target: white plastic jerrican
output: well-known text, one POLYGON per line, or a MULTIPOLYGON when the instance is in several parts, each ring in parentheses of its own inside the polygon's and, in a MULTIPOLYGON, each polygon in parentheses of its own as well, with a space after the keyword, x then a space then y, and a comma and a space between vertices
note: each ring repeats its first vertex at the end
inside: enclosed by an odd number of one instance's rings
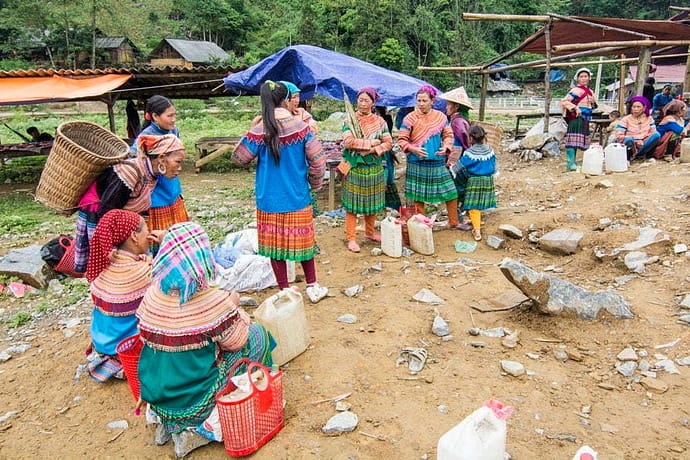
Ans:
POLYGON ((272 352, 273 363, 281 366, 306 350, 309 344, 309 335, 303 299, 301 293, 292 289, 285 289, 266 299, 257 309, 254 314, 256 321, 270 331, 277 343, 276 347, 272 352))
POLYGON ((402 225, 400 221, 388 215, 381 223, 381 246, 382 252, 388 256, 397 258, 402 256, 402 225))
POLYGON ((592 175, 603 175, 604 151, 600 144, 596 143, 592 143, 590 147, 583 153, 583 161, 581 170, 583 174, 592 175))
POLYGON ((627 152, 626 145, 619 143, 612 143, 607 146, 604 151, 605 157, 605 166, 607 172, 624 172, 628 170, 627 152))
POLYGON ((681 146, 680 161, 682 163, 690 163, 690 138, 686 138, 681 142, 681 146))
POLYGON ((460 423, 447 432, 439 439, 437 449, 437 460, 504 460, 505 456, 506 432, 506 420, 512 412, 512 407, 504 407, 500 402, 492 400, 469 415, 460 423))
POLYGON ((413 215, 408 221, 407 224, 411 249, 419 254, 428 255, 432 255, 434 252, 434 244, 432 228, 434 223, 421 214, 413 215))

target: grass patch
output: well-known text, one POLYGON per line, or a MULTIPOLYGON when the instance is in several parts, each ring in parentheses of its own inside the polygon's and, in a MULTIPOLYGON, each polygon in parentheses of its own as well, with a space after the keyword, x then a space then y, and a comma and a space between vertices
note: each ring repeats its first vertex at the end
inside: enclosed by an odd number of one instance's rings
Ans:
MULTIPOLYGON (((59 216, 49 209, 35 201, 28 191, 0 194, 0 241, 4 240, 3 236, 18 235, 26 236, 35 241, 36 236, 42 237, 64 233, 74 233, 74 222, 72 218, 59 216)), ((13 245, 21 244, 21 241, 13 240, 13 245)))
POLYGON ((21 326, 27 323, 32 319, 32 315, 30 313, 21 311, 23 312, 18 312, 13 315, 8 319, 6 323, 9 328, 16 328, 21 326))

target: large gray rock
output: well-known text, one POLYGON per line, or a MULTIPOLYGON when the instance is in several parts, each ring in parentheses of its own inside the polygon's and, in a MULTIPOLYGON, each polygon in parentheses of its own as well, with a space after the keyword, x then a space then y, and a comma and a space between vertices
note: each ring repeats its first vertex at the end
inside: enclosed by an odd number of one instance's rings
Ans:
POLYGON ((552 138, 551 134, 545 133, 540 134, 536 134, 527 136, 521 140, 520 144, 523 149, 539 150, 546 142, 552 138))
POLYGON ((23 282, 36 288, 43 289, 47 288, 49 280, 54 276, 54 272, 42 259, 40 254, 41 246, 37 245, 32 245, 27 247, 19 249, 14 249, 7 253, 4 258, 0 261, 0 274, 10 277, 15 276, 21 279, 23 282))
POLYGON ((624 251, 638 251, 646 247, 660 243, 666 243, 670 245, 671 235, 667 232, 649 227, 644 227, 639 229, 639 236, 637 240, 629 243, 624 244, 621 248, 624 251))
POLYGON ((630 318, 634 316, 628 304, 619 294, 612 290, 601 291, 592 293, 581 287, 542 272, 538 272, 523 264, 513 259, 505 258, 499 265, 501 272, 528 297, 533 300, 539 310, 547 314, 557 315, 567 311, 573 311, 582 319, 594 319, 602 308, 617 318, 630 318))
POLYGON ((513 225, 509 224, 502 224, 497 228, 501 231, 506 235, 512 238, 516 239, 520 239, 523 237, 523 233, 520 229, 513 225))
POLYGON ((583 233, 572 229, 563 228, 554 230, 542 236, 539 240, 539 246, 543 249, 554 254, 572 254, 576 252, 580 241, 584 237, 583 233))
POLYGON ((358 424, 358 417, 355 413, 348 411, 344 411, 335 415, 329 419, 325 426, 322 427, 322 432, 328 434, 350 432, 356 428, 358 424))

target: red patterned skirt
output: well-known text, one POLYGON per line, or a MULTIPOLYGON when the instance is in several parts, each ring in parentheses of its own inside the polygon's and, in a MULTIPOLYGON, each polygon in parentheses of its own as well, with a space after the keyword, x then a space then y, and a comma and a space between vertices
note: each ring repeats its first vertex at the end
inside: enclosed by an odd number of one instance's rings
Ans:
POLYGON ((168 206, 158 207, 149 209, 148 225, 150 230, 168 230, 173 224, 189 221, 189 217, 182 197, 178 197, 174 203, 168 206))
POLYGON ((259 254, 277 260, 303 261, 312 259, 315 254, 315 237, 311 205, 301 210, 283 213, 271 213, 257 210, 258 250, 259 254))

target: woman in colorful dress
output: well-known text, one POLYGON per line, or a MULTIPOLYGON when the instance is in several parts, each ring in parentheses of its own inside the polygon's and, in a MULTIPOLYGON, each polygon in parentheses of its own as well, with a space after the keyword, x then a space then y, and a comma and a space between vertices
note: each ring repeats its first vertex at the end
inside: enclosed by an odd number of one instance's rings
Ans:
POLYGON ((261 87, 262 119, 241 139, 234 152, 232 158, 235 163, 245 166, 257 158, 255 190, 257 213, 258 253, 269 258, 280 290, 288 287, 287 260, 300 261, 303 268, 307 284, 306 294, 313 303, 320 301, 329 291, 317 282, 316 268, 314 257, 316 252, 314 227, 310 194, 310 189, 317 190, 321 188, 325 169, 325 160, 320 143, 305 122, 287 109, 286 99, 288 92, 284 84, 268 80, 261 87))
POLYGON ((650 113, 651 109, 649 101, 644 96, 636 96, 631 99, 631 113, 620 119, 616 132, 617 141, 626 145, 628 152, 628 160, 640 158, 651 158, 660 138, 653 119, 650 113))
POLYGON ((91 243, 91 248, 86 275, 94 305, 90 330, 92 348, 87 351, 88 361, 87 369, 91 377, 100 382, 104 382, 114 376, 122 378, 122 366, 117 357, 116 348, 121 341, 136 334, 138 330, 138 321, 135 314, 140 302, 151 282, 151 258, 147 255, 150 241, 160 241, 160 232, 150 233, 142 215, 126 210, 114 209, 107 212, 98 222, 91 243))
POLYGON ((179 176, 186 154, 184 146, 180 140, 172 134, 161 136, 141 134, 137 140, 138 151, 136 157, 106 168, 90 186, 79 202, 75 243, 75 272, 82 273, 86 270, 89 257, 89 242, 100 218, 111 209, 125 209, 141 214, 147 214, 152 206, 152 193, 158 181, 164 177, 170 179, 179 176))
POLYGON ((684 118, 687 108, 686 104, 680 100, 671 100, 662 110, 662 114, 663 118, 657 128, 660 138, 658 145, 655 150, 654 156, 657 160, 669 155, 672 159, 680 156, 680 150, 681 140, 687 136, 687 123, 684 118))
POLYGON ((425 203, 446 202, 449 224, 449 228, 458 228, 457 191, 452 178, 446 166, 447 158, 452 149, 453 134, 445 114, 431 107, 437 94, 436 89, 429 85, 424 85, 417 92, 417 107, 404 118, 398 134, 398 143, 402 151, 407 154, 407 168, 405 186, 405 198, 414 202, 415 214, 425 214, 425 203))
MULTIPOLYGON (((151 206, 149 210, 148 225, 153 230, 167 230, 172 224, 188 221, 189 217, 183 199, 181 185, 179 177, 166 177, 165 173, 162 173, 151 195, 151 206)), ((155 95, 147 100, 144 116, 145 120, 144 127, 139 135, 155 135, 159 136, 172 134, 179 138, 181 134, 176 126, 176 110, 171 100, 163 96, 155 95)), ((136 154, 137 137, 133 143, 131 153, 136 154)))
POLYGON ((269 333, 262 326, 250 322, 249 315, 239 308, 239 295, 210 286, 216 276, 216 268, 208 235, 198 224, 187 222, 173 225, 164 236, 158 253, 153 262, 152 282, 137 311, 140 333, 143 344, 138 369, 142 398, 160 420, 161 424, 156 435, 156 443, 162 445, 172 437, 176 457, 182 458, 194 449, 213 441, 223 441, 214 396, 228 383, 230 367, 242 357, 271 367, 271 351, 276 345, 269 333))
POLYGON ((579 69, 575 73, 576 84, 560 102, 560 104, 563 109, 563 115, 567 123, 567 130, 565 139, 567 166, 568 171, 573 171, 577 169, 576 157, 577 155, 577 150, 586 150, 590 144, 590 139, 589 122, 592 116, 592 112, 596 105, 595 97, 588 85, 592 75, 590 70, 584 67, 579 69))
POLYGON ((348 164, 350 168, 343 180, 342 189, 342 204, 346 211, 345 220, 345 237, 348 250, 359 253, 360 249, 356 239, 357 214, 363 214, 365 223, 365 238, 380 243, 381 237, 375 231, 376 213, 384 209, 386 185, 382 163, 384 156, 392 147, 392 139, 385 120, 373 111, 374 104, 379 99, 379 95, 374 87, 364 87, 357 94, 356 128, 345 123, 343 129, 343 158, 348 164))
POLYGON ((477 241, 482 240, 481 229, 481 211, 487 209, 496 207, 496 201, 493 176, 496 170, 496 157, 494 151, 485 141, 486 135, 484 129, 480 126, 475 125, 470 128, 469 133, 471 146, 465 151, 456 164, 451 167, 451 174, 453 174, 464 209, 468 211, 471 222, 473 238, 477 241))

